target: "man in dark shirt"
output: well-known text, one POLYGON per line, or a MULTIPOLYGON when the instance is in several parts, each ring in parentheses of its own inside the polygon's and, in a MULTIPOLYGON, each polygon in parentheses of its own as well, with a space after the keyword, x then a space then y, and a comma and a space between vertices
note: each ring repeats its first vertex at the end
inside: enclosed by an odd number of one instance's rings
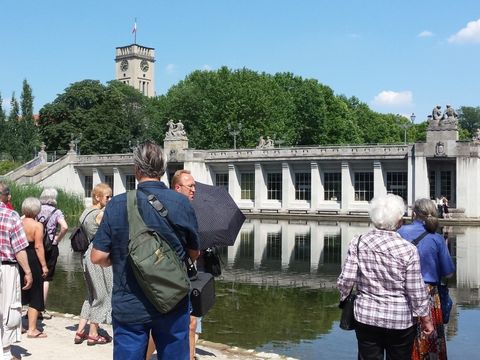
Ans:
MULTIPOLYGON (((160 314, 147 299, 137 282, 128 260, 128 249, 129 235, 126 193, 112 198, 105 210, 102 222, 94 239, 91 257, 92 262, 104 266, 113 266, 112 318, 114 335, 114 359, 131 360, 144 360, 150 331, 156 344, 158 359, 174 359, 185 360, 189 359, 189 318, 190 306, 188 296, 178 304, 176 308, 167 314, 160 314)), ((147 142, 138 146, 133 152, 135 176, 138 182, 137 200, 140 212, 147 226, 162 234, 175 249, 181 258, 188 256, 195 260, 199 253, 198 228, 194 211, 186 197, 167 188, 160 180, 165 171, 166 163, 162 149, 154 143, 147 142), (146 194, 154 194, 157 198, 168 209, 168 220, 159 216, 148 201, 146 194), (180 239, 173 227, 182 234, 180 239)))

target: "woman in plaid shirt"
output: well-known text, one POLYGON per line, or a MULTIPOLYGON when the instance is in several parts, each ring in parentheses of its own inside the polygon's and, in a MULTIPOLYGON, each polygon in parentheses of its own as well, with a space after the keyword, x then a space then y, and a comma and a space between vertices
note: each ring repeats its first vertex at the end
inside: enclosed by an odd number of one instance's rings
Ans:
POLYGON ((420 261, 416 247, 402 238, 396 231, 402 224, 405 207, 402 197, 390 194, 372 199, 369 215, 375 228, 360 237, 355 237, 350 243, 345 264, 337 282, 341 295, 341 300, 346 298, 355 284, 358 291, 354 309, 355 318, 357 322, 355 330, 358 343, 359 359, 384 359, 385 351, 388 359, 410 359, 415 336, 417 319, 421 322, 424 335, 429 337, 434 330, 429 313, 429 297, 420 270, 420 261))

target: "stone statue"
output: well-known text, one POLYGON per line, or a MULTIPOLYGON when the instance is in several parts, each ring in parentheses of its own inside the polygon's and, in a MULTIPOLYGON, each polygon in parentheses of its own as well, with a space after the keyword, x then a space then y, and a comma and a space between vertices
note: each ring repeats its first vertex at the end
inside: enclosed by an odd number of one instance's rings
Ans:
POLYGON ((444 113, 443 118, 445 120, 453 120, 457 118, 458 116, 454 109, 449 105, 446 105, 446 109, 444 113))
POLYGON ((437 105, 432 111, 432 119, 435 120, 441 120, 442 118, 441 106, 439 105, 437 105))
POLYGON ((267 135, 267 139, 264 147, 267 148, 273 148, 274 146, 274 141, 268 136, 267 135))
POLYGON ((260 136, 259 140, 259 144, 256 147, 257 149, 261 149, 265 148, 266 143, 263 137, 264 136, 260 136))
POLYGON ((476 129, 476 133, 473 137, 472 140, 477 143, 480 143, 480 128, 478 128, 476 129))
POLYGON ((168 128, 168 129, 165 135, 165 139, 168 140, 188 140, 186 136, 186 132, 185 132, 183 123, 182 123, 180 119, 177 124, 174 123, 172 119, 171 119, 167 122, 168 128))

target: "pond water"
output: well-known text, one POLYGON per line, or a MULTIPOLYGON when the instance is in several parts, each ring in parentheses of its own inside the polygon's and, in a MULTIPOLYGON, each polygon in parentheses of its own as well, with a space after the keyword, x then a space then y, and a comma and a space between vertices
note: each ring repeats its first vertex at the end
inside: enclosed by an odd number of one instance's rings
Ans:
MULTIPOLYGON (((356 341, 354 332, 339 330, 338 292, 334 286, 346 256, 348 244, 352 237, 366 232, 370 225, 366 223, 268 220, 251 219, 245 223, 234 246, 222 249, 224 268, 222 276, 216 281, 216 304, 203 321, 203 339, 241 347, 282 354, 301 359, 356 359, 356 341)), ((447 329, 447 345, 450 358, 476 358, 480 352, 477 332, 480 321, 480 227, 448 227, 443 230, 457 269, 455 276, 449 281, 451 295, 455 303, 447 329)), ((63 241, 60 247, 60 257, 56 277, 51 286, 48 308, 58 311, 79 314, 83 299, 84 287, 79 255, 70 251, 68 241, 63 241)))

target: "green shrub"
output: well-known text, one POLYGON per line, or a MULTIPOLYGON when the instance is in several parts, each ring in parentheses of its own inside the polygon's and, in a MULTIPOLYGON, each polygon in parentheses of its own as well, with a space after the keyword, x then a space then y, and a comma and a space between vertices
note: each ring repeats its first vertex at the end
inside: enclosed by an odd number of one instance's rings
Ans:
POLYGON ((9 160, 2 160, 4 161, 0 161, 0 175, 2 175, 6 174, 11 171, 21 166, 22 164, 23 163, 19 163, 9 160))
MULTIPOLYGON (((58 189, 57 207, 62 210, 66 220, 70 227, 76 225, 80 216, 84 209, 84 201, 80 196, 58 189)), ((38 198, 43 190, 43 188, 37 185, 19 185, 13 182, 8 183, 12 197, 12 204, 16 211, 21 215, 21 205, 25 198, 30 197, 36 197, 38 198)))

